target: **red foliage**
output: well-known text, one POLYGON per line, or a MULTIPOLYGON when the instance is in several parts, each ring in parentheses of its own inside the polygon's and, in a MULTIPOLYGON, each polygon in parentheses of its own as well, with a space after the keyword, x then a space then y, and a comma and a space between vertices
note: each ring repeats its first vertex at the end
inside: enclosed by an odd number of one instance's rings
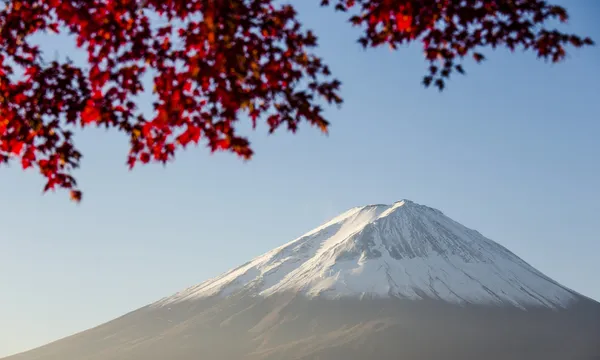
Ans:
MULTIPOLYGON (((244 113, 254 122, 263 118, 272 132, 283 125, 293 132, 303 120, 326 131, 328 124, 318 103, 340 104, 339 81, 330 78, 329 68, 310 51, 316 46, 316 36, 302 29, 293 6, 276 4, 273 0, 13 0, 5 2, 0 14, 0 161, 19 158, 23 168, 36 167, 46 179, 46 190, 58 187, 71 189, 71 199, 79 201, 82 196, 70 171, 78 167, 81 155, 73 145, 72 127, 94 125, 117 129, 129 135, 131 146, 127 163, 132 168, 138 162, 168 162, 178 148, 204 140, 212 151, 227 150, 249 159, 252 153, 248 140, 236 134, 234 125, 244 113), (75 35, 79 47, 88 51, 88 62, 82 66, 68 62, 45 62, 39 50, 30 40, 32 34, 61 31, 75 35), (136 98, 143 90, 142 77, 151 70, 154 82, 154 116, 144 116, 138 108, 136 98)), ((367 48, 387 44, 394 48, 403 43, 421 41, 430 66, 424 85, 435 84, 441 91, 445 79, 455 70, 462 73, 461 59, 468 55, 480 62, 483 58, 478 49, 485 46, 534 49, 541 58, 559 61, 565 57, 564 46, 569 43, 577 47, 593 43, 590 39, 545 29, 541 24, 552 18, 567 21, 565 9, 538 0, 321 0, 323 7, 335 2, 336 10, 348 12, 352 23, 365 31, 359 42, 367 48)))

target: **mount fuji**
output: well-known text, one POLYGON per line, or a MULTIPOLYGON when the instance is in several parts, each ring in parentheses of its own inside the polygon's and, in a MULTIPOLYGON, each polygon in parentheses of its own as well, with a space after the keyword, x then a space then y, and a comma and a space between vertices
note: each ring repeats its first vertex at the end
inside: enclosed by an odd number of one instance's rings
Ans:
POLYGON ((554 281, 499 244, 445 216, 441 211, 403 199, 390 205, 370 205, 353 208, 298 238, 225 273, 97 327, 30 351, 7 358, 11 360, 80 360, 237 359, 307 359, 342 360, 371 358, 386 359, 564 359, 585 360, 600 359, 600 304, 554 281))

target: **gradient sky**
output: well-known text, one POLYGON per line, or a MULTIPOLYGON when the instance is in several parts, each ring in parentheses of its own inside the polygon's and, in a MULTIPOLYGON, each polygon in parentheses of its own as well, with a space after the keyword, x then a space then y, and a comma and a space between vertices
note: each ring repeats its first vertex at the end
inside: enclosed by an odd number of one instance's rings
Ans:
MULTIPOLYGON (((306 24, 320 34, 320 53, 343 83, 344 106, 326 111, 332 125, 329 137, 305 125, 296 136, 283 133, 268 137, 263 126, 251 137, 257 156, 248 164, 226 153, 212 156, 202 147, 185 152, 170 166, 151 165, 129 172, 124 164, 128 140, 120 134, 91 129, 76 139, 85 157, 77 177, 85 193, 82 205, 73 205, 65 193, 41 195, 42 179, 34 172, 21 172, 17 166, 0 168, 0 357, 31 348, 99 324, 213 276, 296 237, 352 206, 392 202, 405 198, 440 209, 454 219, 505 246, 556 281, 600 301, 600 240, 597 229, 600 213, 600 47, 571 51, 568 61, 554 66, 538 61, 533 54, 490 52, 485 65, 466 64, 467 76, 454 78, 444 93, 422 88, 419 83, 427 68, 417 47, 391 52, 388 48, 365 52, 355 42, 357 33, 329 9, 318 9, 317 1, 295 1, 306 24)), ((596 0, 563 0, 573 17, 566 29, 600 39, 600 3, 596 0)), ((78 59, 68 40, 43 39, 47 54, 68 54, 78 59)))

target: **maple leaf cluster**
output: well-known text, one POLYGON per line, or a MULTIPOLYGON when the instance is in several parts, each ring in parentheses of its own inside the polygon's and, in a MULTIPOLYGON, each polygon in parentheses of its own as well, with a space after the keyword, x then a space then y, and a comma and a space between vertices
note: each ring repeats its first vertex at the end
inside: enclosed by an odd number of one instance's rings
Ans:
POLYGON ((428 74, 423 79, 423 84, 427 87, 433 84, 440 90, 444 90, 445 82, 454 71, 464 74, 462 62, 465 57, 472 57, 477 63, 485 59, 480 49, 488 47, 495 48, 501 46, 513 51, 518 48, 535 51, 539 58, 556 62, 563 60, 566 55, 565 45, 580 47, 594 44, 589 37, 583 38, 577 35, 563 33, 557 30, 550 30, 544 26, 548 21, 557 20, 564 23, 568 20, 568 13, 563 7, 552 5, 542 0, 344 0, 322 0, 321 4, 327 6, 334 1, 336 10, 350 13, 352 25, 363 28, 365 34, 357 40, 365 47, 375 47, 387 44, 394 50, 400 45, 418 41, 422 42, 425 59, 429 62, 428 74))
MULTIPOLYGON (((119 130, 129 137, 131 144, 127 162, 131 169, 138 163, 168 162, 178 149, 204 141, 212 151, 231 151, 246 159, 253 156, 249 141, 235 132, 236 124, 243 116, 254 123, 265 120, 271 133, 283 125, 294 132, 303 121, 327 131, 328 123, 319 104, 341 104, 339 81, 331 77, 330 70, 313 51, 317 44, 316 36, 301 26, 294 7, 269 0, 7 0, 0 11, 0 162, 19 159, 23 168, 37 168, 46 180, 45 190, 60 188, 70 189, 73 200, 80 201, 81 193, 72 174, 82 156, 73 143, 73 129, 77 127, 102 126, 119 130), (87 63, 80 65, 67 61, 45 61, 41 52, 31 41, 32 34, 65 32, 76 37, 77 46, 87 51, 87 63), (153 115, 145 115, 138 107, 138 96, 145 91, 142 81, 145 75, 153 78, 153 115)), ((566 10, 539 0, 324 0, 320 3, 348 13, 350 22, 364 30, 359 42, 367 48, 387 44, 395 49, 399 44, 422 41, 426 58, 431 64, 423 82, 427 86, 433 83, 440 89, 453 71, 464 73, 460 60, 469 55, 479 61, 484 58, 479 49, 485 46, 534 49, 540 57, 557 62, 564 58, 567 43, 577 47, 593 43, 590 39, 548 30, 540 25, 551 19, 567 20, 566 10)))

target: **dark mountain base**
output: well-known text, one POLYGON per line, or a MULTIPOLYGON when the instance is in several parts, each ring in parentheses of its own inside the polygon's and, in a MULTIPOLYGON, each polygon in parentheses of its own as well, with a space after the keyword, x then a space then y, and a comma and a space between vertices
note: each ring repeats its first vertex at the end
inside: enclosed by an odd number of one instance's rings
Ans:
POLYGON ((215 298, 161 308, 146 307, 98 327, 42 347, 7 359, 14 360, 193 360, 290 360, 294 359, 349 360, 367 359, 446 360, 484 359, 489 360, 600 360, 600 304, 583 299, 568 310, 530 309, 526 311, 513 308, 470 306, 461 307, 434 301, 406 301, 394 299, 332 300, 303 298, 288 294, 264 299, 240 296, 224 299, 215 298))

